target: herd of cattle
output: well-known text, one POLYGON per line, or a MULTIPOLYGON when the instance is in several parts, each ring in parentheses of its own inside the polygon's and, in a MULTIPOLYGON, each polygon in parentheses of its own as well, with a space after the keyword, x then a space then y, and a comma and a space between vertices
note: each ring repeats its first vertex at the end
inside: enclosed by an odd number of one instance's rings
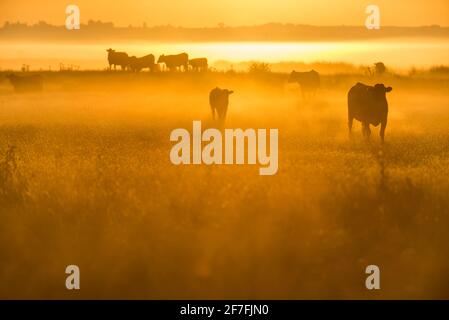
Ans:
MULTIPOLYGON (((362 123, 363 135, 368 139, 371 133, 370 125, 378 126, 381 123, 380 133, 381 141, 384 141, 385 131, 387 125, 388 111, 388 103, 385 95, 393 89, 390 87, 385 87, 384 84, 377 84, 374 86, 369 86, 359 82, 349 89, 347 98, 348 106, 348 127, 350 135, 352 128, 354 118, 362 123)), ((108 49, 108 59, 110 67, 119 65, 123 69, 127 69, 138 72, 146 68, 154 72, 156 66, 155 59, 152 54, 138 58, 133 56, 129 57, 125 52, 118 52, 108 49)), ((186 53, 182 53, 177 55, 161 55, 156 63, 164 63, 167 68, 172 71, 182 69, 186 72, 190 66, 197 71, 207 70, 207 58, 190 59, 186 53)), ((304 99, 304 101, 314 96, 317 91, 320 87, 320 74, 314 70, 307 72, 299 72, 293 71, 288 78, 288 83, 296 83, 300 85, 304 99)), ((225 120, 229 103, 229 97, 234 91, 226 89, 221 89, 217 87, 213 89, 209 94, 209 103, 211 108, 213 120, 218 120, 222 125, 225 120)), ((7 75, 16 92, 35 91, 42 90, 43 84, 42 76, 36 74, 25 76, 19 76, 15 74, 7 75)))
MULTIPOLYGON (((349 134, 351 135, 353 122, 354 118, 362 123, 362 133, 365 138, 369 139, 371 132, 370 125, 377 127, 381 123, 380 134, 381 141, 384 142, 385 132, 388 116, 388 103, 386 97, 386 93, 392 91, 392 87, 385 87, 384 84, 377 84, 374 86, 369 86, 358 82, 349 90, 347 98, 348 100, 348 124, 349 134)), ((212 113, 212 117, 215 121, 215 111, 217 111, 219 122, 223 123, 225 119, 229 103, 229 96, 233 91, 225 89, 221 89, 217 87, 212 90, 209 95, 209 100, 212 113)), ((292 78, 299 77, 304 84, 303 76, 311 78, 309 85, 317 80, 315 76, 319 74, 312 70, 311 72, 301 74, 292 72, 289 82, 293 82, 292 78)), ((313 85, 312 90, 317 90, 313 85)), ((303 86, 303 94, 305 92, 303 86)))
POLYGON ((110 48, 107 50, 108 54, 109 69, 115 68, 119 65, 122 70, 128 70, 138 72, 146 68, 153 72, 158 69, 159 64, 163 64, 168 70, 173 71, 179 70, 188 71, 190 66, 193 71, 208 71, 208 62, 207 58, 201 58, 189 59, 188 53, 183 53, 175 55, 161 55, 156 62, 153 54, 146 55, 142 57, 130 56, 125 52, 118 52, 110 48))

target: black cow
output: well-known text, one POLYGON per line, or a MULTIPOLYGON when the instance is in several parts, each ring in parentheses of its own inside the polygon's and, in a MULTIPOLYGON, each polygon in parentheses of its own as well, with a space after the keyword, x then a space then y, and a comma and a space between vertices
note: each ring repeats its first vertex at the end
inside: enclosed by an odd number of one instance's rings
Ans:
POLYGON ((117 52, 110 48, 107 50, 108 54, 109 70, 113 65, 115 70, 117 65, 121 66, 121 70, 125 70, 129 63, 129 57, 127 53, 123 52, 117 52))
POLYGON ((194 71, 207 71, 208 67, 208 62, 207 58, 197 58, 193 59, 190 59, 189 61, 189 65, 191 65, 194 71))
POLYGON ((128 66, 130 70, 135 72, 139 72, 143 69, 147 68, 151 71, 154 71, 155 63, 155 59, 154 55, 151 54, 138 58, 134 56, 130 57, 128 62, 128 66))
POLYGON ((13 86, 15 91, 18 92, 37 91, 41 91, 43 88, 43 79, 41 75, 36 75, 38 74, 26 76, 19 76, 14 74, 10 74, 6 76, 10 81, 10 82, 13 86))
POLYGON ((298 83, 301 87, 302 94, 305 101, 309 97, 314 95, 320 86, 320 78, 319 73, 314 70, 307 72, 300 72, 292 71, 287 82, 292 83, 298 83))
POLYGON ((161 55, 158 60, 157 63, 164 63, 166 66, 170 71, 175 71, 179 66, 179 68, 183 67, 184 71, 188 71, 188 66, 189 62, 188 55, 187 53, 180 53, 182 54, 172 55, 161 55))
POLYGON ((229 95, 233 93, 233 91, 226 89, 221 89, 217 87, 212 90, 211 91, 209 95, 209 101, 212 113, 212 117, 215 121, 215 112, 216 110, 218 116, 218 120, 223 123, 226 117, 226 115, 229 103, 229 95))
POLYGON ((363 127, 363 135, 368 138, 371 134, 370 125, 378 126, 381 123, 380 133, 381 141, 384 141, 385 130, 387 125, 388 111, 388 103, 386 97, 386 93, 392 91, 392 87, 385 87, 384 84, 377 84, 374 86, 369 86, 359 82, 350 89, 348 93, 348 123, 349 133, 351 134, 353 119, 355 119, 361 122, 363 127))

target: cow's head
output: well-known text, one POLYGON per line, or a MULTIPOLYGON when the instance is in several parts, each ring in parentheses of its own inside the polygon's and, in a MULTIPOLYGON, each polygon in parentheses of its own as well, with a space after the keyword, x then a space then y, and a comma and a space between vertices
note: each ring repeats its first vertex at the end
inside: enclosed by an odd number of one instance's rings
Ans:
POLYGON ((108 53, 111 53, 116 51, 114 50, 110 48, 106 50, 108 53))
POLYGON ((377 84, 373 87, 379 92, 383 92, 386 93, 392 91, 392 87, 385 87, 384 84, 377 84))
POLYGON ((164 62, 165 58, 165 55, 163 54, 159 56, 157 63, 159 63, 164 62))
POLYGON ((392 87, 385 87, 384 84, 376 84, 374 87, 374 88, 376 95, 383 96, 385 96, 385 94, 392 91, 392 87))

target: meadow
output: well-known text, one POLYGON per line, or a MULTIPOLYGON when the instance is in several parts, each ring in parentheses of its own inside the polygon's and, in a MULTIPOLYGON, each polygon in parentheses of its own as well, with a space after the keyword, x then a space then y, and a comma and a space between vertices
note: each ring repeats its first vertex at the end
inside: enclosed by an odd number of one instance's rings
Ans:
POLYGON ((321 91, 312 102, 304 103, 297 86, 287 84, 287 74, 268 72, 257 73, 233 72, 135 74, 126 72, 85 71, 81 72, 43 72, 44 92, 14 94, 4 72, 0 72, 0 298, 241 299, 344 299, 449 298, 449 77, 447 73, 389 74, 379 77, 369 77, 363 74, 323 74, 321 91), (170 132, 175 128, 190 128, 194 119, 212 127, 208 98, 208 92, 216 86, 233 89, 226 126, 233 128, 279 128, 279 170, 275 176, 259 176, 257 166, 175 166, 170 161, 170 132), (388 95, 390 110, 385 144, 381 146, 376 127, 369 143, 362 139, 360 123, 356 123, 353 139, 348 139, 346 93, 358 80, 368 84, 383 83, 394 88, 388 95), (81 268, 81 291, 68 291, 65 287, 65 266, 75 264, 81 268), (381 272, 381 290, 369 291, 365 288, 365 267, 371 264, 379 265, 381 272))

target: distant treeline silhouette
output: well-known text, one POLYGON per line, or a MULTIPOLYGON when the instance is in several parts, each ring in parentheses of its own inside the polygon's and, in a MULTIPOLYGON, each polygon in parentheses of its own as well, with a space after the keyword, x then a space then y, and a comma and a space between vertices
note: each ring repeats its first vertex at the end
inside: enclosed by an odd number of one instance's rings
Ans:
POLYGON ((68 30, 63 26, 51 25, 43 21, 33 25, 29 25, 18 22, 12 23, 7 21, 0 29, 0 38, 29 39, 55 39, 69 41, 92 40, 98 40, 99 37, 109 39, 174 41, 273 41, 313 41, 370 39, 404 37, 436 37, 449 38, 449 27, 441 27, 437 25, 418 27, 383 27, 379 30, 369 30, 362 26, 316 26, 274 23, 251 26, 240 26, 232 27, 221 25, 215 27, 195 28, 175 27, 170 25, 149 27, 144 23, 139 26, 116 27, 113 23, 89 20, 87 24, 81 24, 80 30, 68 30), (70 37, 67 36, 70 31, 70 37))

